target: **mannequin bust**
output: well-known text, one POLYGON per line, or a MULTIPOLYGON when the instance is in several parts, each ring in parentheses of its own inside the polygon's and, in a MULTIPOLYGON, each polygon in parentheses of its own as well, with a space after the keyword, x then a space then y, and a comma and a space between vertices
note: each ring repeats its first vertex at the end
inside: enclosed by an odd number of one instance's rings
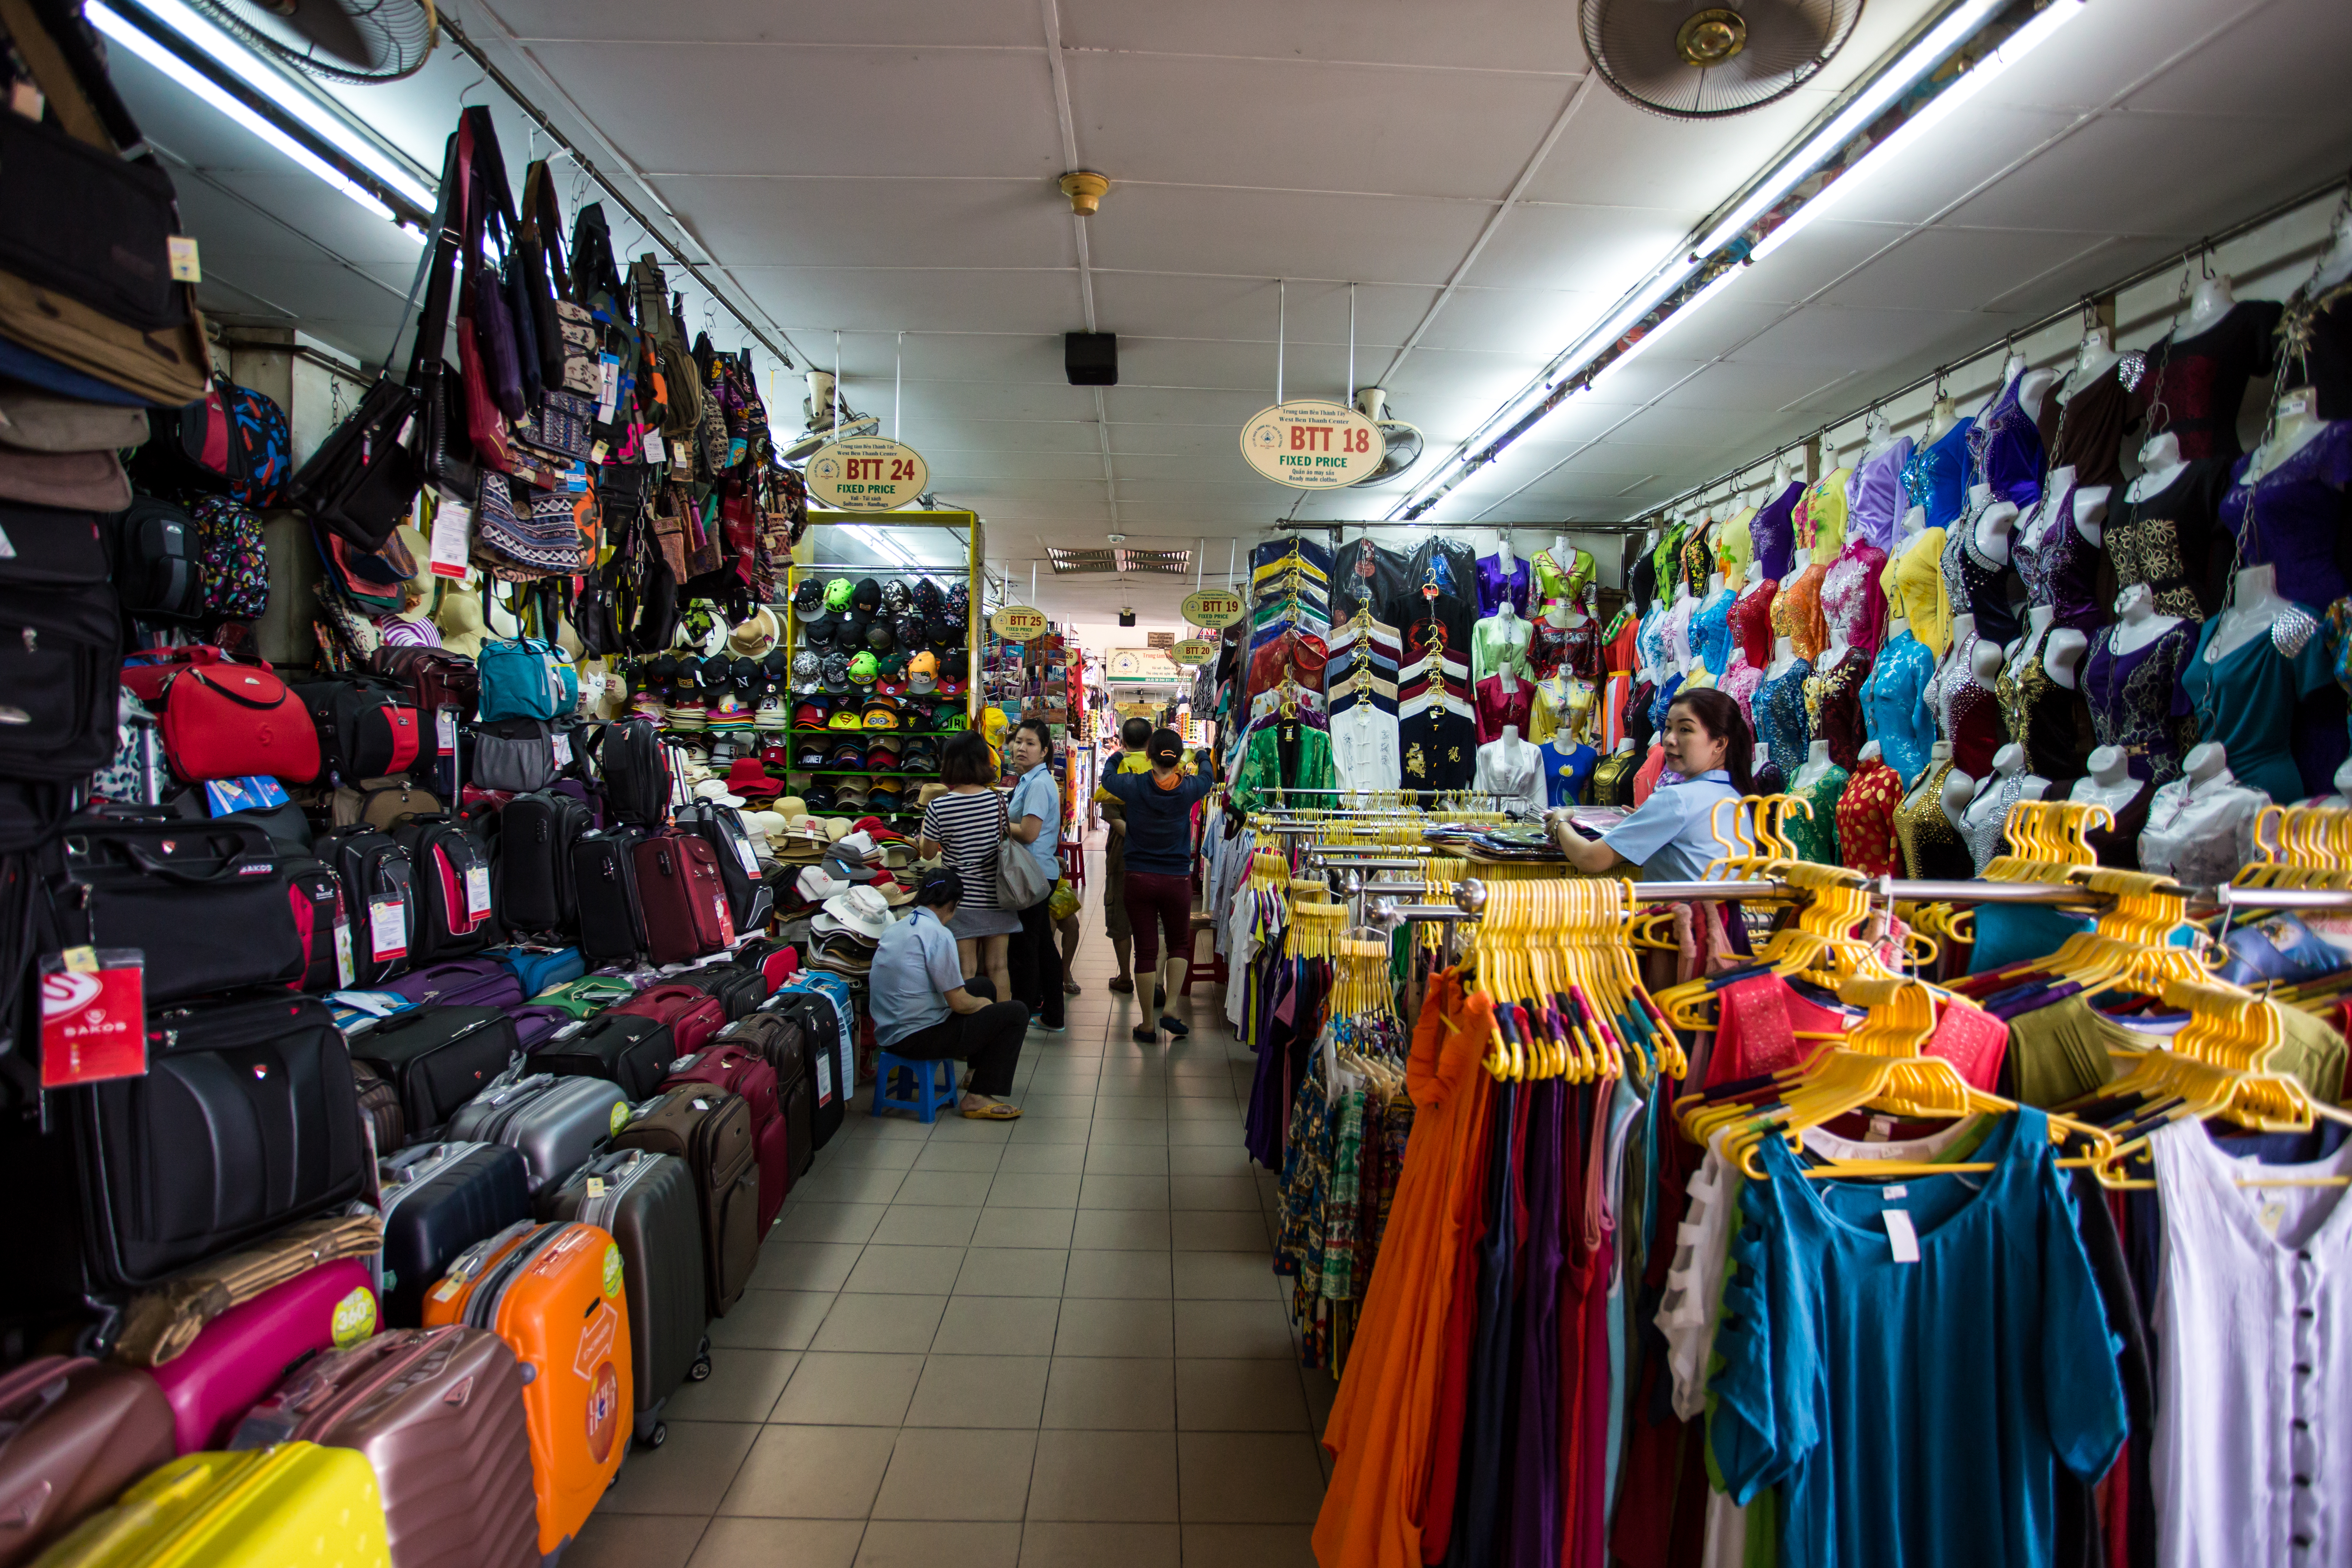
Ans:
POLYGON ((1956 769, 1947 774, 1941 793, 1940 802, 1947 819, 1956 830, 1965 830, 1968 811, 1979 782, 1956 769))
POLYGON ((2176 481, 2188 466, 2180 453, 2177 437, 2168 431, 2149 438, 2137 456, 2143 473, 2127 487, 2126 499, 2135 502, 2147 500, 2161 492, 2176 481))
POLYGON ((2074 689, 2080 660, 2088 644, 2084 634, 2071 627, 2052 627, 2057 611, 2055 605, 2031 605, 2027 633, 2008 649, 2008 662, 2014 678, 2020 678, 2038 646, 2045 671, 2055 684, 2065 689, 2074 689))
POLYGON ((2073 802, 2102 805, 2112 815, 2119 815, 2138 792, 2142 783, 2129 775, 2126 754, 2118 747, 2105 746, 2095 749, 2088 758, 2089 773, 2074 784, 2068 798, 2073 802))
POLYGON ((1964 611, 1954 616, 1949 624, 1947 651, 1931 681, 1926 699, 1941 723, 1941 712, 1951 693, 1956 692, 1974 669, 1973 664, 1963 660, 1961 651, 1969 648, 1975 635, 1974 614, 1964 611))
POLYGON ((1916 538, 1925 530, 1927 514, 1924 506, 1914 506, 1907 509, 1901 519, 1900 529, 1900 537, 1906 542, 1916 538))
MULTIPOLYGON (((1524 646, 1518 627, 1517 616, 1507 596, 1499 605, 1495 618, 1500 625, 1505 636, 1505 647, 1498 670, 1502 684, 1501 689, 1507 696, 1517 693, 1518 685, 1514 668, 1521 657, 1524 646)), ((1502 569, 1507 574, 1510 568, 1507 560, 1502 569)), ((1500 548, 1507 554, 1508 547, 1507 543, 1500 548)))
POLYGON ((2126 585, 2118 595, 2115 605, 2119 619, 2110 634, 2110 654, 2122 657, 2142 649, 2183 622, 2178 617, 2160 615, 2154 610, 2152 590, 2145 584, 2126 585))
POLYGON ((2336 794, 2333 798, 2323 803, 2352 807, 2352 758, 2339 767, 2332 779, 2336 794))
POLYGON ((1976 412, 1974 417, 1980 420, 1996 405, 2008 386, 2024 374, 2029 366, 2026 358, 2021 353, 2012 350, 2005 359, 1999 381, 1989 396, 1976 412))
POLYGON ((2187 314, 2180 322, 2173 339, 2176 342, 2199 334, 2215 325, 2235 305, 2231 278, 2225 274, 2215 274, 2202 279, 2193 291, 2187 314))
POLYGON ((1842 630, 1832 630, 1831 640, 1824 647, 1814 666, 1814 676, 1825 677, 1856 652, 1847 641, 1842 630))
POLYGON ((1794 778, 1789 781, 1791 792, 1803 792, 1821 781, 1833 764, 1827 740, 1815 740, 1810 743, 1806 758, 1794 778))
POLYGON ((479 595, 470 588, 452 587, 445 591, 436 620, 441 631, 442 647, 449 652, 471 658, 477 655, 488 632, 479 595))
POLYGON ((2029 419, 2038 420, 2043 402, 2057 379, 2056 372, 2042 369, 2027 371, 2019 380, 2019 405, 2029 419))
POLYGON ((1633 737, 1624 737, 1620 740, 1612 749, 1612 755, 1624 755, 1632 753, 1636 748, 1636 742, 1633 737))
MULTIPOLYGON (((1977 644, 1970 657, 1970 669, 1979 682, 1990 688, 1993 686, 2009 660, 2008 653, 2003 647, 1988 640, 1982 640, 1977 644)), ((2025 639, 2021 639, 2011 647, 2021 649, 2025 645, 2025 639)))
POLYGON ((1931 411, 1926 439, 1927 444, 1931 444, 1950 431, 1958 422, 1960 416, 1954 400, 1948 395, 1941 395, 1936 399, 1931 411))
POLYGON ((1882 409, 1873 409, 1865 419, 1864 438, 1866 455, 1876 455, 1891 446, 1895 438, 1890 416, 1882 409))
POLYGON ((2218 783, 2224 784, 2231 782, 2228 772, 2226 749, 2221 743, 2208 742, 2192 748, 2184 759, 2183 773, 2189 782, 2190 794, 2218 783))
POLYGON ((1992 760, 1992 773, 1977 786, 1975 795, 1969 805, 1966 828, 1972 833, 1990 831, 1990 820, 1996 812, 2005 815, 2009 804, 2019 799, 2038 799, 2049 782, 2024 773, 2025 754, 2022 746, 2011 742, 1996 752, 1992 760), (2022 793, 2014 795, 1998 786, 2012 779, 2021 779, 2022 793))
POLYGON ((2273 626, 2291 606, 2277 592, 2274 565, 2267 563, 2241 566, 2232 578, 2230 600, 2219 616, 2203 656, 2209 663, 2216 661, 2270 631, 2273 626))
POLYGON ((1500 575, 1507 580, 1514 574, 1517 563, 1514 553, 1512 531, 1507 529, 1498 531, 1497 546, 1497 564, 1500 575))
POLYGON ((1917 800, 1922 793, 1927 788, 1927 781, 1940 765, 1951 759, 1953 750, 1950 742, 1939 740, 1931 744, 1927 765, 1922 769, 1918 784, 1905 796, 1906 805, 1917 800))
POLYGON ((1892 616, 1885 624, 1883 636, 1882 647, 1908 634, 1910 629, 1907 616, 1892 616))
POLYGON ((2325 431, 2327 423, 2316 417, 2315 395, 2308 387, 2291 390, 2281 395, 2275 406, 2275 419, 2271 432, 2250 459, 2247 475, 2249 483, 2261 479, 2325 431))
POLYGON ((2099 486, 2075 490, 2076 469, 2069 464, 2052 470, 2030 521, 2025 524, 2021 539, 2030 549, 2041 550, 2056 523, 2059 500, 2074 490, 2072 520, 2079 535, 2095 549, 2103 545, 2104 518, 2112 487, 2099 486))
POLYGON ((1709 574, 1706 598, 1706 602, 1710 602, 1727 592, 1727 579, 1722 572, 1718 571, 1709 574))
POLYGON ((2308 288, 2313 295, 2326 291, 2352 276, 2352 213, 2347 213, 2336 224, 2331 247, 2322 261, 2308 288))
POLYGON ((2079 350, 2075 363, 2059 388, 2058 395, 2062 405, 2070 402, 2074 395, 2100 378, 2119 361, 2120 356, 2114 348, 2112 329, 2103 325, 2092 328, 2086 334, 2079 350))
POLYGON ((1974 539, 1977 549, 1985 560, 1998 566, 2006 565, 2010 560, 2011 537, 2018 516, 2018 509, 2013 503, 2003 501, 1985 508, 1974 525, 1974 539))
POLYGON ((1777 679, 1786 674, 1797 660, 1791 639, 1784 637, 1775 638, 1773 657, 1765 673, 1768 679, 1777 679))
POLYGON ((1751 596, 1766 587, 1769 583, 1760 571, 1751 566, 1738 590, 1738 596, 1743 599, 1751 596))
MULTIPOLYGON (((1864 765, 1879 761, 1883 755, 1881 745, 1876 740, 1866 740, 1857 750, 1857 763, 1864 765)), ((1821 742, 1825 746, 1827 742, 1821 742)))

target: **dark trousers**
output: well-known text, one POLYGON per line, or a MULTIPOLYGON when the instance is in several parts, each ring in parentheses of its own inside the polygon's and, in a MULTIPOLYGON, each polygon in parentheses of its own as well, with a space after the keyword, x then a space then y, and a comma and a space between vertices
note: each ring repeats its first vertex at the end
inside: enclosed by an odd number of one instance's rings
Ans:
POLYGON ((913 1060, 962 1059, 970 1063, 971 1092, 1002 1098, 1012 1089, 1028 1021, 1028 1009, 1018 1001, 995 1001, 992 983, 984 975, 965 980, 966 993, 990 1000, 978 1013, 952 1016, 885 1047, 893 1055, 913 1060))
POLYGON ((1122 890, 1135 942, 1134 952, 1138 973, 1150 972, 1157 963, 1163 936, 1170 957, 1189 959, 1193 944, 1191 936, 1192 887, 1187 876, 1129 871, 1122 890))
POLYGON ((1020 912, 1021 929, 1011 936, 1008 954, 1011 984, 1016 997, 1048 1027, 1059 1027, 1065 1021, 1065 997, 1058 937, 1049 911, 1050 897, 1020 912))

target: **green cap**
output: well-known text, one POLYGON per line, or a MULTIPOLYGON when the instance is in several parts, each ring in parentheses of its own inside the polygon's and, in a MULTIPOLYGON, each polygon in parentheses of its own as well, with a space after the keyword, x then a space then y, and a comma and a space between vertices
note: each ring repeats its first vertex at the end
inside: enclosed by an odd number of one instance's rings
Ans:
POLYGON ((837 612, 845 611, 849 608, 854 592, 854 584, 846 577, 832 579, 826 585, 824 595, 825 606, 830 610, 837 612))
POLYGON ((849 675, 852 681, 860 684, 870 684, 876 679, 877 672, 877 660, 872 653, 859 653, 852 657, 849 665, 849 675))

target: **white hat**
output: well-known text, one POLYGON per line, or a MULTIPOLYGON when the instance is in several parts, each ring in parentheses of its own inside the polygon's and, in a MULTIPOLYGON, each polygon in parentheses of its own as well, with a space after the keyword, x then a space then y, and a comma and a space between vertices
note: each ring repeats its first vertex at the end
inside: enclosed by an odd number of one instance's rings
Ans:
POLYGON ((692 793, 699 798, 728 807, 740 808, 745 804, 744 799, 730 793, 724 779, 711 776, 695 784, 692 793))
POLYGON ((876 846, 869 833, 862 831, 845 833, 835 841, 834 849, 835 853, 854 852, 859 858, 871 858, 876 846))
POLYGON ((821 902, 850 890, 853 884, 830 875, 819 866, 808 866, 800 870, 794 885, 803 898, 821 902))
POLYGON ((892 911, 879 892, 869 887, 857 887, 825 900, 823 909, 845 928, 878 939, 892 921, 892 911))

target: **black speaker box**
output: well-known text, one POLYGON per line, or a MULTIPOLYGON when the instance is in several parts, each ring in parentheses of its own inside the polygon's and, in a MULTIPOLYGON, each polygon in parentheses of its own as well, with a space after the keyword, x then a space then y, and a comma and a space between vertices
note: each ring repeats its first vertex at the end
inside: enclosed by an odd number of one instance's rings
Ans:
POLYGON ((1066 375, 1070 385, 1106 386, 1118 384, 1117 335, 1112 333, 1069 332, 1065 335, 1066 375))

